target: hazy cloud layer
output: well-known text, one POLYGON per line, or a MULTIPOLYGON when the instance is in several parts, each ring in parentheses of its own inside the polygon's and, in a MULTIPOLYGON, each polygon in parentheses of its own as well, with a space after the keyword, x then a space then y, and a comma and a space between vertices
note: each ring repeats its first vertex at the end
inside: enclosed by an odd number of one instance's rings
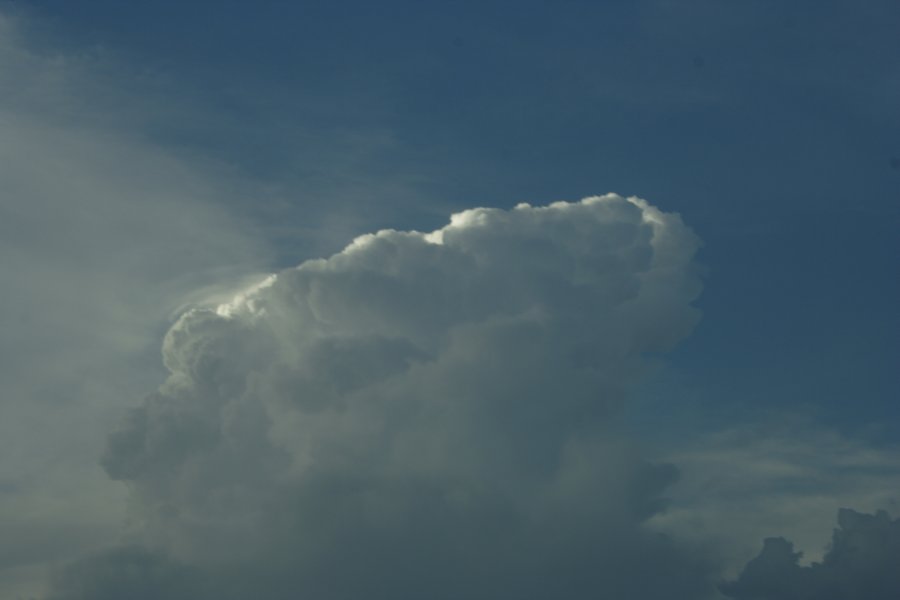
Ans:
POLYGON ((767 538, 759 555, 748 563, 738 579, 721 586, 726 595, 737 600, 894 600, 900 596, 900 519, 891 519, 887 512, 880 511, 874 515, 862 514, 849 509, 841 509, 838 514, 838 528, 834 532, 831 547, 822 561, 806 567, 799 566, 800 553, 794 551, 793 545, 784 538, 767 538))
POLYGON ((187 292, 222 278, 232 280, 258 268, 266 254, 244 225, 223 211, 219 201, 228 197, 226 179, 212 177, 186 160, 146 142, 139 133, 122 127, 142 101, 122 90, 110 90, 103 82, 101 60, 34 49, 24 40, 21 23, 0 15, 0 193, 0 263, 2 331, 0 361, 0 598, 32 595, 49 562, 68 559, 115 538, 124 512, 124 491, 111 483, 96 463, 107 431, 120 418, 130 398, 152 389, 163 372, 158 359, 157 340, 187 292))
POLYGON ((758 552, 759 539, 784 535, 804 551, 801 564, 822 560, 830 541, 829 526, 838 510, 845 506, 869 513, 884 509, 894 512, 900 505, 900 451, 896 444, 878 444, 824 429, 821 425, 781 414, 741 427, 703 435, 681 442, 679 449, 666 451, 665 457, 678 466, 682 476, 669 492, 671 501, 667 511, 652 518, 650 525, 672 537, 710 546, 728 567, 725 576, 732 579, 739 574, 740 568, 758 552))
POLYGON ((449 226, 428 234, 387 230, 359 238, 340 253, 275 275, 226 304, 188 311, 167 333, 162 354, 171 377, 110 436, 103 463, 110 477, 130 483, 134 544, 84 561, 59 575, 56 598, 185 597, 456 598, 624 596, 701 598, 707 593, 707 565, 641 525, 664 505, 661 493, 676 478, 673 466, 649 464, 616 430, 614 418, 645 352, 665 351, 692 330, 698 314, 690 304, 701 288, 692 259, 699 242, 676 215, 662 213, 641 200, 609 195, 544 207, 518 206, 513 210, 475 209, 454 215, 449 226))

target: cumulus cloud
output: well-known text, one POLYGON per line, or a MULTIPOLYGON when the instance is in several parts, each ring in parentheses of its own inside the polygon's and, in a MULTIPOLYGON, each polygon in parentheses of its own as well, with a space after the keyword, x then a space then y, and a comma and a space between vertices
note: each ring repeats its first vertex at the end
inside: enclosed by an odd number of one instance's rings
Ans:
POLYGON ((54 599, 101 598, 143 593, 148 597, 385 598, 535 598, 607 595, 636 598, 704 598, 708 565, 642 525, 664 506, 663 490, 677 477, 673 466, 646 462, 639 449, 617 433, 616 414, 647 353, 667 350, 689 333, 699 316, 691 303, 701 289, 693 258, 699 242, 677 215, 663 213, 639 199, 609 195, 542 207, 520 205, 509 211, 480 208, 456 214, 445 228, 429 233, 387 230, 358 238, 339 254, 278 273, 224 304, 187 311, 166 335, 162 352, 171 376, 110 435, 102 463, 111 477, 130 484, 133 527, 126 546, 71 566, 58 579, 54 599), (133 580, 121 576, 116 565, 133 564, 133 580))
POLYGON ((759 555, 748 563, 737 580, 722 585, 721 589, 728 596, 737 600, 893 600, 900 597, 900 571, 897 567, 900 562, 900 519, 892 519, 887 512, 880 511, 873 515, 860 513, 849 509, 841 509, 838 513, 838 529, 834 530, 831 547, 822 561, 805 567, 799 565, 800 553, 794 551, 793 544, 781 537, 767 538, 759 555))

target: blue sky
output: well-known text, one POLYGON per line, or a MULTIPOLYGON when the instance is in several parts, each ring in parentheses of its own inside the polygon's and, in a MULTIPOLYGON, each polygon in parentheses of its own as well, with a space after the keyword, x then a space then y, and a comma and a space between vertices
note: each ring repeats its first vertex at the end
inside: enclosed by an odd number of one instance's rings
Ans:
MULTIPOLYGON (((27 228, 10 227, 9 242, 21 258, 8 276, 34 273, 13 301, 20 323, 41 322, 35 305, 64 321, 104 328, 94 361, 68 358, 84 343, 77 326, 18 333, 3 354, 32 365, 36 359, 13 348, 51 345, 62 368, 45 370, 41 385, 10 383, 9 397, 39 396, 48 402, 115 355, 103 393, 117 399, 67 409, 95 422, 76 443, 85 465, 96 465, 107 430, 166 377, 158 358, 162 336, 182 310, 270 273, 340 251, 353 237, 382 229, 433 231, 446 225, 450 214, 478 206, 511 209, 522 201, 537 206, 612 192, 643 198, 666 213, 678 213, 703 243, 694 263, 702 270, 701 320, 671 352, 650 351, 654 364, 632 388, 624 419, 651 457, 689 470, 699 451, 735 437, 734 456, 756 456, 752 441, 776 435, 779 461, 800 460, 796 444, 846 446, 849 454, 881 453, 884 475, 897 478, 898 400, 900 167, 900 8, 894 1, 738 2, 644 0, 637 2, 235 2, 34 1, 0 4, 5 21, 3 88, 14 91, 0 106, 18 133, 7 157, 33 146, 35 173, 84 173, 84 188, 67 203, 64 183, 53 189, 5 173, 9 215, 35 214, 26 222, 58 241, 67 224, 54 216, 62 205, 74 214, 73 236, 97 240, 94 247, 77 240, 68 274, 108 300, 100 310, 53 304, 62 292, 50 284, 64 268, 27 228), (96 150, 96 160, 58 150, 53 137, 96 150), (146 232, 132 238, 119 210, 148 225, 146 232), (181 214, 177 229, 166 223, 181 214)), ((32 590, 40 566, 79 554, 75 544, 18 564, 8 589, 32 590)), ((899 511, 896 498, 873 493, 849 508, 899 511)), ((10 416, 40 426, 49 414, 8 402, 10 416)), ((16 450, 23 466, 53 461, 50 450, 35 454, 24 440, 16 450)), ((789 534, 819 543, 834 524, 830 520, 789 534)), ((103 536, 83 535, 85 549, 118 535, 106 524, 103 536)), ((782 515, 759 526, 758 542, 788 518, 782 515)), ((8 493, 24 488, 13 460, 8 493)), ((846 504, 855 501, 836 485, 827 492, 846 504)), ((672 490, 679 511, 692 493, 672 490)), ((817 463, 811 472, 827 478, 833 469, 817 463)), ((872 480, 872 491, 892 484, 896 479, 872 480)), ((730 574, 749 557, 736 551, 730 574)), ((88 489, 72 481, 54 490, 88 489)), ((102 306, 86 294, 83 306, 102 306)), ((37 483, 32 494, 51 494, 37 483)))
MULTIPOLYGON (((344 177, 404 190, 378 199, 361 198, 333 210, 353 213, 353 234, 381 227, 435 228, 450 210, 481 204, 508 207, 522 201, 543 202, 611 191, 642 196, 683 214, 707 243, 702 260, 711 273, 699 304, 708 318, 674 359, 696 378, 703 398, 756 405, 813 404, 834 426, 862 426, 894 417, 897 314, 896 239, 899 176, 891 161, 898 153, 896 42, 897 7, 891 2, 847 3, 584 2, 458 3, 440 8, 419 2, 357 3, 202 3, 31 2, 22 4, 53 44, 107 55, 134 72, 135 85, 160 85, 161 102, 189 103, 188 114, 150 126, 144 135, 219 159, 255 178, 290 187, 305 178, 336 189, 344 177)), ((298 262, 293 239, 275 243, 282 264, 298 262)), ((291 215, 302 214, 311 200, 300 195, 287 199, 291 215)), ((334 239, 327 249, 336 251, 345 240, 334 239)))

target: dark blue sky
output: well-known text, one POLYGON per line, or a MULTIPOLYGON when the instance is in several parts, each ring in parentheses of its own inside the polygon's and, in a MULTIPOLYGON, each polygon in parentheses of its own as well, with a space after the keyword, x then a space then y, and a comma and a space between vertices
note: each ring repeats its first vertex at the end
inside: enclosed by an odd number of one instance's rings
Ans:
MULTIPOLYGON (((259 178, 286 181, 318 176, 330 166, 308 141, 330 136, 391 137, 354 160, 352 177, 412 180, 422 199, 357 199, 335 210, 359 212, 359 232, 387 226, 425 229, 439 225, 447 208, 570 199, 610 190, 645 197, 684 216, 706 243, 701 260, 710 268, 700 305, 706 317, 694 336, 673 358, 703 403, 749 408, 809 404, 835 425, 864 425, 896 417, 900 281, 897 266, 900 207, 900 154, 900 35, 900 6, 893 2, 516 2, 427 3, 417 2, 178 2, 128 3, 88 0, 80 2, 30 2, 19 5, 44 19, 55 42, 99 49, 140 70, 135 79, 158 77, 196 104, 204 119, 189 118, 151 130, 149 134, 211 154, 259 178)), ((292 241, 282 241, 283 263, 297 262, 292 241)), ((294 198, 291 215, 301 220, 307 198, 294 198)))
MULTIPOLYGON (((98 52, 134 69, 134 87, 149 86, 162 104, 173 100, 191 107, 145 127, 147 136, 222 160, 257 180, 316 190, 291 197, 275 216, 259 205, 262 220, 301 221, 310 210, 351 214, 354 234, 387 226, 425 229, 440 226, 448 209, 569 199, 610 191, 641 196, 683 215, 705 242, 702 260, 709 270, 701 306, 705 320, 672 360, 691 384, 677 392, 728 410, 809 405, 834 426, 864 426, 897 418, 898 310, 897 229, 900 216, 900 69, 900 7, 894 2, 460 2, 159 2, 139 3, 88 0, 11 3, 37 20, 55 46, 98 52), (334 191, 349 179, 389 191, 346 199, 334 191), (390 195, 396 181, 405 193, 390 195)), ((312 251, 290 233, 275 241, 280 263, 293 264, 312 251)), ((345 241, 335 238, 324 245, 334 251, 345 241)))

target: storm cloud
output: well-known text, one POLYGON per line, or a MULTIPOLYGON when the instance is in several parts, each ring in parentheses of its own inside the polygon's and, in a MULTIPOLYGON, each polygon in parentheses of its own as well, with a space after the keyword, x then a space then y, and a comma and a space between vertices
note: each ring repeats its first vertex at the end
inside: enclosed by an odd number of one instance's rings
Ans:
POLYGON ((720 586, 723 592, 737 600, 891 600, 900 596, 900 572, 897 567, 900 556, 900 519, 892 519, 886 511, 879 511, 873 515, 860 513, 850 509, 841 509, 838 514, 838 527, 834 532, 831 547, 821 562, 816 562, 809 566, 799 566, 800 553, 794 551, 793 544, 783 537, 767 538, 759 555, 748 563, 738 579, 720 586))
POLYGON ((646 354, 666 351, 691 331, 699 316, 691 304, 702 288, 694 258, 700 242, 676 215, 661 212, 642 200, 611 195, 538 207, 523 204, 510 211, 480 208, 454 214, 449 225, 430 233, 387 230, 355 239, 342 253, 275 274, 227 303, 189 310, 164 337, 163 358, 171 376, 110 435, 102 462, 110 477, 129 483, 131 501, 129 544, 70 566, 57 577, 54 599, 130 597, 503 598, 588 597, 599 593, 635 598, 706 597, 709 565, 642 524, 665 506, 664 491, 678 476, 673 465, 649 463, 620 430, 616 418, 646 354))

